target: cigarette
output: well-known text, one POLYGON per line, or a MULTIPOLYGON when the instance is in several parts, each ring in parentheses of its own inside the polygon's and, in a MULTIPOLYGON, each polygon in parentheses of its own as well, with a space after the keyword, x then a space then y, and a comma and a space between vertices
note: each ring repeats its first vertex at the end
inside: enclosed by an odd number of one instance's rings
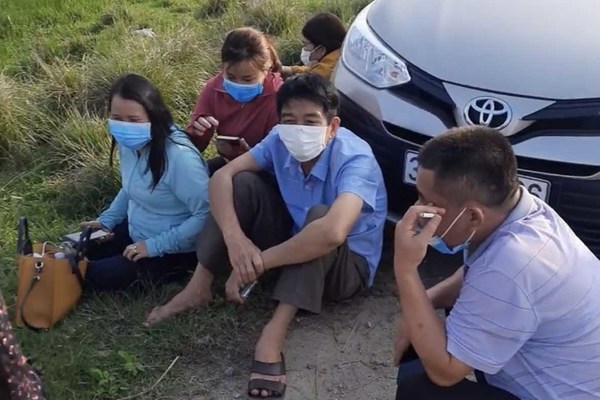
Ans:
POLYGON ((436 214, 435 213, 427 212, 423 212, 419 214, 419 217, 422 218, 426 219, 430 219, 434 218, 436 214))

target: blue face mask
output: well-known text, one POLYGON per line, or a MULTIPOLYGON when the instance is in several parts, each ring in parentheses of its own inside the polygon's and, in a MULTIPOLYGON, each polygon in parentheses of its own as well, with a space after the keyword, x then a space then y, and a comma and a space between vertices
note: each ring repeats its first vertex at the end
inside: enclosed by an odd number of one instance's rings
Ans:
POLYGON ((429 245, 438 251, 443 254, 455 254, 468 248, 471 240, 475 233, 475 231, 473 231, 466 241, 458 245, 453 247, 449 247, 443 239, 444 237, 451 229, 465 212, 467 208, 464 208, 458 215, 441 236, 433 236, 429 244, 429 245))
POLYGON ((232 98, 238 102, 242 103, 246 103, 251 101, 258 96, 262 94, 264 88, 262 83, 248 84, 241 84, 233 82, 224 77, 223 80, 223 88, 232 98))
POLYGON ((139 150, 151 141, 151 123, 138 123, 121 121, 110 119, 108 121, 108 129, 111 134, 119 145, 134 150, 139 150))

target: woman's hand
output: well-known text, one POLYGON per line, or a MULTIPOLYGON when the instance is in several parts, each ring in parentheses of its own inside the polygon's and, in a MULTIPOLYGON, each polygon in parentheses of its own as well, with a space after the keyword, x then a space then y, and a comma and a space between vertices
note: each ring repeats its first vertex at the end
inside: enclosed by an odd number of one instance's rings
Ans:
POLYGON ((94 232, 99 230, 103 230, 107 232, 108 232, 108 234, 98 239, 96 239, 96 242, 101 244, 109 241, 113 239, 114 237, 114 233, 105 228, 99 221, 96 220, 94 221, 81 222, 79 225, 82 230, 84 230, 88 228, 91 228, 93 233, 94 232))
POLYGON ((236 158, 250 150, 250 147, 247 143, 244 138, 240 138, 239 142, 235 142, 235 145, 229 142, 224 140, 213 140, 218 153, 220 155, 228 162, 236 158))
POLYGON ((193 134, 197 136, 201 136, 205 135, 208 130, 215 129, 218 127, 219 123, 214 117, 210 116, 199 116, 197 120, 193 122, 192 126, 193 130, 193 134))
POLYGON ((281 70, 281 74, 285 77, 288 77, 292 75, 292 67, 290 66, 282 66, 281 70))
POLYGON ((144 258, 148 257, 147 249, 144 241, 140 241, 126 247, 123 253, 123 257, 127 258, 128 260, 136 262, 144 258))
POLYGON ((95 220, 94 221, 90 221, 82 222, 79 224, 80 228, 83 229, 91 228, 93 232, 101 229, 103 229, 103 227, 101 223, 99 221, 95 220))

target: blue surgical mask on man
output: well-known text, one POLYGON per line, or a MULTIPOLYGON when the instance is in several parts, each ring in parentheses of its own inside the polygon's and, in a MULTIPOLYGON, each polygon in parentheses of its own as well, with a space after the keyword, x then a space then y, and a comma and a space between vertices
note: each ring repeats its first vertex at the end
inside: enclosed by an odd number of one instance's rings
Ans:
POLYGON ((242 84, 236 83, 224 77, 223 80, 223 88, 232 98, 238 102, 242 103, 246 103, 251 101, 255 98, 262 94, 264 87, 262 82, 258 83, 250 84, 242 84))
POLYGON ((474 230, 466 240, 466 241, 460 244, 453 247, 449 247, 443 239, 464 213, 466 212, 467 208, 463 208, 463 209, 448 227, 442 235, 438 236, 433 236, 429 244, 432 247, 441 253, 446 254, 455 254, 468 248, 471 240, 475 233, 474 230))
POLYGON ((139 150, 149 143, 151 140, 151 122, 143 123, 121 121, 110 119, 108 121, 108 130, 118 144, 132 150, 139 150))

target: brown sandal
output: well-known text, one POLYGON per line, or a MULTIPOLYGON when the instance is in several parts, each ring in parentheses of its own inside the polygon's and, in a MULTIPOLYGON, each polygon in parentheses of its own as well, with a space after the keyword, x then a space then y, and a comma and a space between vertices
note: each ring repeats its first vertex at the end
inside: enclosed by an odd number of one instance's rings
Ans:
MULTIPOLYGON (((248 386, 248 396, 252 399, 263 399, 284 398, 286 390, 286 384, 279 382, 263 379, 250 379, 248 386), (268 396, 264 397, 260 395, 262 391, 268 391, 268 396), (259 395, 252 395, 253 390, 259 390, 259 395)), ((251 373, 259 374, 269 376, 279 376, 286 375, 285 361, 283 353, 281 353, 281 362, 267 363, 255 360, 252 362, 251 373)))

